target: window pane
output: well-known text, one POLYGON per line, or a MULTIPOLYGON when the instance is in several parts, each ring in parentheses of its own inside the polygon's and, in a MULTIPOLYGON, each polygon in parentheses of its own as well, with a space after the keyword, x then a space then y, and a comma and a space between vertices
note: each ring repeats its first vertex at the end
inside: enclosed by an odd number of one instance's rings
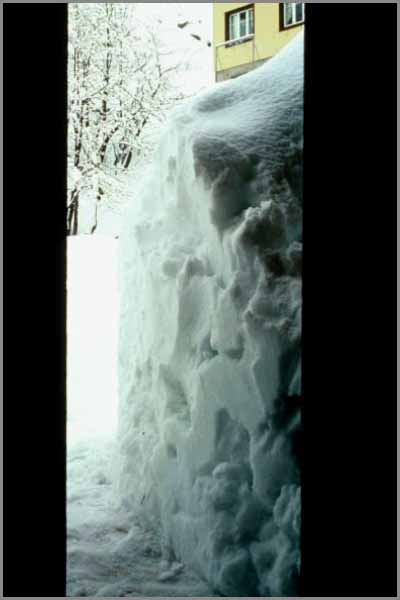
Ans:
POLYGON ((235 39, 239 37, 239 14, 234 14, 229 16, 229 39, 235 39))
POLYGON ((240 37, 245 36, 246 34, 246 14, 247 13, 243 12, 241 13, 240 14, 240 37))
POLYGON ((239 31, 239 14, 235 14, 234 16, 233 14, 233 39, 235 39, 239 37, 240 36, 239 31))
POLYGON ((254 13, 253 9, 250 9, 249 12, 249 29, 248 33, 251 34, 255 33, 254 32, 254 13))
POLYGON ((284 13, 285 17, 284 18, 284 22, 285 26, 287 26, 293 24, 293 4, 291 3, 285 3, 284 6, 284 13))
POLYGON ((297 3, 296 6, 296 22, 302 21, 303 19, 303 4, 301 3, 297 3))

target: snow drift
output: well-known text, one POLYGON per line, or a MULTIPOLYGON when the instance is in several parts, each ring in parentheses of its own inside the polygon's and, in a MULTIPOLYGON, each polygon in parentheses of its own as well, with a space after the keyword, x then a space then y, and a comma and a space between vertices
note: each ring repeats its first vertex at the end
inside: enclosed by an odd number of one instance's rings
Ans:
POLYGON ((300 478, 299 463, 301 371, 300 365, 301 323, 303 61, 303 33, 281 52, 264 66, 235 80, 221 83, 179 108, 170 121, 151 169, 142 185, 140 200, 128 209, 121 245, 122 292, 120 334, 119 492, 127 509, 139 512, 151 528, 159 529, 165 559, 189 563, 221 596, 296 595, 300 561, 300 478))

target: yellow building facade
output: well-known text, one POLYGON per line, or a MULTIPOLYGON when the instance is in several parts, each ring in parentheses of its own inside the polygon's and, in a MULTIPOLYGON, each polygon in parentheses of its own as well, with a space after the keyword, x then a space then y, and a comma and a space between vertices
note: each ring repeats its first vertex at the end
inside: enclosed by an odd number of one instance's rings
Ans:
POLYGON ((271 58, 304 27, 305 5, 301 3, 275 3, 271 2, 247 3, 238 3, 218 2, 213 4, 213 25, 214 63, 216 82, 236 77, 259 66, 271 58))

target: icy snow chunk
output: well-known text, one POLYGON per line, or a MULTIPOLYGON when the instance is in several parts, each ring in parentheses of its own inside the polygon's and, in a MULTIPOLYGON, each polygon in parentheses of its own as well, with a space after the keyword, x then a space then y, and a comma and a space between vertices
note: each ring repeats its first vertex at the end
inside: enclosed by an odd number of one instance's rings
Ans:
POLYGON ((158 579, 160 581, 166 581, 174 579, 183 571, 184 567, 184 565, 180 563, 175 563, 170 566, 167 565, 168 568, 162 571, 159 576, 158 579))
POLYGON ((212 347, 216 349, 216 351, 225 353, 230 357, 240 360, 244 350, 244 344, 243 335, 240 331, 240 322, 238 322, 238 315, 231 296, 230 290, 226 290, 220 295, 217 308, 213 317, 213 324, 210 342, 212 347))
POLYGON ((274 507, 274 519, 277 525, 290 536, 294 537, 300 535, 300 487, 295 485, 286 485, 282 487, 281 493, 274 507))
POLYGON ((127 210, 121 244, 120 399, 119 428, 120 457, 118 487, 122 502, 163 539, 163 555, 168 557, 168 566, 162 567, 161 579, 174 581, 176 564, 194 569, 217 593, 229 596, 296 595, 299 569, 301 406, 301 314, 303 91, 303 34, 299 34, 281 53, 261 67, 238 79, 219 84, 178 108, 170 120, 140 194, 127 210))

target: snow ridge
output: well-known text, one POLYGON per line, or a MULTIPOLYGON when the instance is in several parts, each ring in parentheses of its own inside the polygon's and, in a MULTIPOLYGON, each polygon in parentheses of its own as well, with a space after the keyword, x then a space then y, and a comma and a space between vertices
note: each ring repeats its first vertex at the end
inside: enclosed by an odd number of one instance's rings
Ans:
POLYGON ((162 535, 165 559, 185 562, 212 586, 216 593, 228 596, 296 595, 300 562, 300 507, 301 365, 302 150, 303 128, 303 33, 263 67, 232 81, 221 83, 175 110, 137 201, 127 211, 121 244, 120 399, 118 492, 125 506, 162 535))

